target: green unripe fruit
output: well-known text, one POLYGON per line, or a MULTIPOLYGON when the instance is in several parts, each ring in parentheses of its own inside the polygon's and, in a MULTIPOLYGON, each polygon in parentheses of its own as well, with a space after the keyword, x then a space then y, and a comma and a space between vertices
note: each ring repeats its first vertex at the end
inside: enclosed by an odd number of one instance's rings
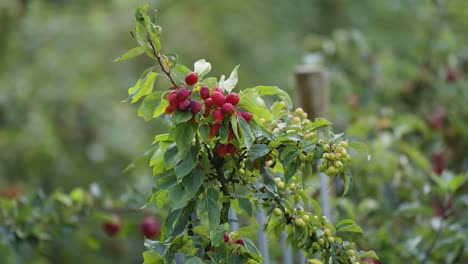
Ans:
POLYGON ((273 164, 273 160, 268 160, 270 161, 267 161, 266 165, 269 167, 271 167, 273 164))
POLYGON ((335 160, 336 158, 335 154, 333 153, 329 153, 328 158, 330 160, 335 160))
POLYGON ((274 179, 274 180, 277 185, 279 182, 281 182, 281 178, 277 177, 274 179))
POLYGON ((310 219, 309 215, 303 215, 301 218, 303 221, 308 222, 310 219))
POLYGON ((259 121, 262 125, 263 124, 267 121, 263 118, 260 118, 259 121))
POLYGON ((239 169, 239 173, 242 175, 245 175, 245 170, 243 169, 239 169))
POLYGON ((334 166, 330 166, 326 171, 326 173, 328 176, 332 176, 336 174, 337 172, 336 168, 334 166))
POLYGON ((299 155, 299 158, 303 161, 307 159, 305 158, 307 158, 305 154, 301 152, 299 155))
POLYGON ((342 162, 338 160, 336 161, 334 161, 334 166, 338 168, 342 168, 343 166, 342 162))
POLYGON ((334 237, 328 237, 328 241, 331 243, 333 243, 335 241, 334 237))
POLYGON ((323 139, 319 139, 317 142, 317 146, 318 145, 320 146, 324 144, 324 140, 323 139))
POLYGON ((345 159, 348 163, 349 162, 353 159, 352 158, 349 154, 347 155, 346 155, 345 159))
POLYGON ((296 189, 296 187, 295 183, 291 183, 289 187, 290 191, 291 189, 292 191, 296 189))
POLYGON ((277 126, 277 122, 278 121, 274 120, 271 122, 271 126, 276 127, 277 126))
POLYGON ((330 149, 330 145, 329 144, 325 144, 324 146, 323 144, 323 150, 325 151, 329 151, 330 149))
POLYGON ((325 242, 323 238, 319 238, 318 240, 319 244, 323 245, 325 242))
POLYGON ((305 223, 304 220, 300 219, 302 218, 297 218, 295 221, 295 225, 298 227, 303 228, 301 227, 305 227, 305 223))
POLYGON ((355 251, 351 249, 350 248, 347 252, 348 255, 350 256, 354 256, 355 255, 355 251))
POLYGON ((319 172, 323 172, 325 169, 325 168, 324 164, 320 164, 317 169, 318 169, 319 172))
POLYGON ((274 211, 273 211, 276 216, 282 216, 283 214, 282 210, 279 208, 275 208, 274 211))
POLYGON ((297 108, 295 111, 296 114, 299 115, 303 114, 304 112, 302 108, 297 108))
POLYGON ((343 156, 339 153, 335 153, 335 159, 340 160, 342 157, 343 156))
POLYGON ((325 235, 330 236, 331 234, 331 230, 328 228, 324 229, 324 231, 325 235))
POLYGON ((280 131, 280 129, 276 127, 276 128, 273 129, 274 134, 275 133, 279 133, 280 131))
POLYGON ((285 183, 281 181, 281 183, 280 181, 277 185, 279 189, 283 189, 285 187, 285 183))
POLYGON ((301 121, 302 120, 298 117, 294 117, 293 120, 294 123, 299 124, 301 121))
POLYGON ((341 141, 339 144, 341 147, 346 148, 348 147, 348 142, 346 141, 341 141))
POLYGON ((329 153, 323 153, 322 156, 322 158, 327 159, 329 158, 329 153))
POLYGON ((286 102, 282 101, 278 103, 280 104, 279 105, 283 108, 285 108, 287 106, 286 102))

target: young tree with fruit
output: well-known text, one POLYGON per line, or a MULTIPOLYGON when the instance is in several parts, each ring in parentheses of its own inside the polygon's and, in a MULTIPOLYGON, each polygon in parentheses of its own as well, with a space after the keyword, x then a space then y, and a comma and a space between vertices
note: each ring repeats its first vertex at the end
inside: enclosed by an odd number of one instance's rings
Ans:
POLYGON ((131 33, 140 46, 132 49, 116 60, 121 61, 146 53, 155 62, 155 66, 148 68, 134 86, 128 90, 132 104, 145 97, 137 113, 146 120, 165 116, 171 125, 168 133, 155 136, 154 142, 158 147, 150 161, 156 179, 150 201, 170 210, 162 228, 162 235, 159 241, 148 240, 144 243, 148 249, 143 255, 146 264, 159 263, 173 263, 176 253, 185 253, 187 263, 260 263, 262 258, 254 243, 246 236, 253 228, 246 226, 229 233, 229 212, 231 208, 250 217, 252 224, 256 222, 253 216, 256 210, 266 210, 267 219, 263 229, 270 234, 278 236, 285 229, 288 243, 303 251, 309 260, 315 263, 360 263, 361 258, 376 257, 374 252, 358 251, 352 242, 345 240, 347 232, 363 232, 352 219, 346 219, 333 224, 321 214, 320 205, 310 196, 314 189, 309 183, 314 174, 313 166, 318 163, 317 169, 332 177, 337 176, 344 184, 344 194, 352 186, 352 177, 348 165, 352 158, 347 151, 354 145, 330 130, 330 122, 321 118, 311 121, 300 107, 292 111, 292 102, 287 93, 275 86, 259 86, 243 89, 238 93, 233 92, 238 80, 236 66, 228 78, 206 77, 212 66, 203 59, 195 62, 193 70, 178 63, 175 54, 164 54, 160 40, 161 27, 155 24, 147 13, 148 5, 135 9, 136 30, 131 33), (169 82, 170 88, 165 91, 153 91, 154 82, 162 78, 169 82))

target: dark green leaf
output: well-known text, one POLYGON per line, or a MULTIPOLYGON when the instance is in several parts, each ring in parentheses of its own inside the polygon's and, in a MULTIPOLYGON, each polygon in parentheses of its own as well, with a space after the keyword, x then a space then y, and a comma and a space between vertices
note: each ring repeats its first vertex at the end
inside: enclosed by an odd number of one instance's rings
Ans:
POLYGON ((174 171, 174 172, 177 177, 177 178, 181 178, 189 174, 195 166, 197 161, 198 149, 194 147, 192 147, 187 156, 179 163, 175 166, 174 171))
POLYGON ((209 188, 207 191, 207 197, 206 195, 208 212, 209 226, 209 230, 215 230, 219 224, 220 220, 220 212, 218 204, 219 194, 214 188, 209 188))
POLYGON ((182 123, 178 124, 175 128, 175 141, 179 152, 185 152, 191 147, 196 131, 195 125, 191 122, 185 122, 187 123, 182 123))
POLYGON ((193 117, 193 113, 190 111, 188 111, 176 110, 173 115, 174 116, 173 123, 175 124, 184 123, 188 121, 193 117))
POLYGON ((218 225, 214 230, 210 231, 210 239, 213 246, 218 246, 224 243, 224 235, 226 231, 224 226, 222 225, 218 225))
POLYGON ((250 160, 255 160, 266 155, 270 152, 270 148, 265 144, 255 144, 249 149, 248 154, 249 161, 250 160))
POLYGON ((249 149, 250 149, 253 143, 254 138, 249 126, 247 122, 241 117, 238 118, 238 123, 239 123, 244 141, 243 141, 246 148, 249 149))
POLYGON ((238 199, 239 207, 244 211, 250 216, 254 215, 253 214, 253 206, 250 200, 246 198, 241 197, 239 198, 238 199))

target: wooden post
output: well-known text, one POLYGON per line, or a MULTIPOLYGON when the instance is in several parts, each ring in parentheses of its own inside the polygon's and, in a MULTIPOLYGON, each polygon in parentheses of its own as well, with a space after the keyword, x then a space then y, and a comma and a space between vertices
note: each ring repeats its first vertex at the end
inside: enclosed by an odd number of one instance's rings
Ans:
MULTIPOLYGON (((301 106, 311 120, 318 117, 328 118, 329 94, 328 83, 324 71, 321 69, 313 66, 301 65, 296 68, 296 84, 295 99, 296 105, 301 106)), ((323 173, 319 173, 320 181, 320 202, 322 209, 322 214, 329 218, 330 218, 330 208, 328 186, 328 177, 323 173)))

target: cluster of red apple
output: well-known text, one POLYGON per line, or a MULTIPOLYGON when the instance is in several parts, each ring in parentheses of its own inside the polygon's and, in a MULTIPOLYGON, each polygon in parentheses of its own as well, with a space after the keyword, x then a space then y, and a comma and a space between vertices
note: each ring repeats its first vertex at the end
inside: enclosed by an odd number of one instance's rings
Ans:
MULTIPOLYGON (((161 227, 159 222, 156 218, 149 216, 143 218, 140 222, 140 230, 143 235, 148 238, 155 238, 159 236, 161 227)), ((112 221, 107 221, 103 222, 102 227, 107 234, 111 236, 117 235, 121 229, 122 221, 118 215, 113 215, 112 221)))
MULTIPOLYGON (((252 114, 249 112, 236 111, 235 106, 239 103, 240 99, 239 95, 235 92, 231 92, 226 95, 221 87, 215 87, 211 92, 209 87, 205 85, 200 88, 199 93, 200 97, 203 101, 204 107, 204 116, 208 118, 211 114, 214 122, 208 125, 210 126, 209 139, 213 138, 219 135, 219 131, 225 118, 230 118, 234 113, 243 118, 249 123, 252 118, 252 114)), ((167 96, 169 103, 165 110, 165 114, 171 114, 177 109, 184 111, 189 110, 195 114, 202 110, 202 104, 198 100, 191 98, 192 91, 185 86, 181 85, 178 89, 170 92, 167 96)), ((219 143, 216 148, 216 153, 221 157, 228 155, 234 155, 237 151, 237 147, 231 143, 225 144, 219 143)), ((185 83, 189 86, 195 85, 198 81, 198 74, 195 72, 191 72, 185 76, 185 83)), ((229 130, 228 141, 234 140, 235 135, 231 124, 229 121, 228 128, 229 130)))

